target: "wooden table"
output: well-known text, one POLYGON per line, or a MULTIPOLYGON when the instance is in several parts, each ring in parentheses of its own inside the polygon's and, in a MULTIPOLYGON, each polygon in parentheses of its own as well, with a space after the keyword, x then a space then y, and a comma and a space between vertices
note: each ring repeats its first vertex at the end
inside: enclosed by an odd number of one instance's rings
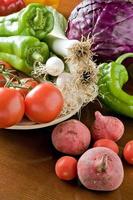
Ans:
MULTIPOLYGON (((119 189, 113 192, 94 192, 86 189, 80 185, 79 185, 77 181, 68 182, 64 182, 58 179, 55 174, 54 169, 54 165, 57 159, 61 154, 55 151, 51 143, 51 132, 54 127, 50 127, 50 128, 26 131, 15 131, 1 129, 0 132, 0 200, 107 200, 133 200, 133 167, 128 165, 123 160, 125 172, 125 177, 123 183, 119 189)), ((101 108, 97 101, 90 104, 82 110, 81 121, 89 127, 91 126, 94 116, 94 110, 101 110, 104 114, 106 111, 101 108)), ((125 125, 125 133, 123 137, 119 142, 119 145, 122 153, 123 147, 127 141, 133 139, 133 120, 122 117, 124 118, 121 118, 125 125)), ((61 6, 58 10, 66 11, 70 11, 72 0, 68 5, 68 0, 64 0, 66 1, 61 1, 61 6)), ((77 119, 77 116, 72 117, 77 119)))

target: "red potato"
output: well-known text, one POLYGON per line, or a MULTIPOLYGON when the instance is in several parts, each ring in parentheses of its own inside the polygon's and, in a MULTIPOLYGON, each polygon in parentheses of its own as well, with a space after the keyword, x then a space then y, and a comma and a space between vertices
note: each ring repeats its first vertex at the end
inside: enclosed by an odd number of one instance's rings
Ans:
POLYGON ((52 133, 52 142, 55 148, 60 152, 72 155, 79 155, 86 151, 90 143, 91 137, 89 129, 82 123, 80 121, 73 119, 71 119, 60 124, 55 127, 52 133))
POLYGON ((101 139, 109 139, 115 141, 117 141, 123 136, 124 132, 124 126, 123 124, 118 118, 110 116, 104 116, 98 111, 96 111, 95 114, 95 118, 96 118, 92 126, 92 136, 95 141, 101 139))
POLYGON ((112 191, 116 189, 122 184, 124 176, 124 172, 122 163, 118 155, 111 150, 107 148, 103 147, 96 147, 91 149, 90 149, 83 154, 80 158, 78 162, 77 168, 78 174, 79 179, 84 186, 88 189, 99 191, 112 191))

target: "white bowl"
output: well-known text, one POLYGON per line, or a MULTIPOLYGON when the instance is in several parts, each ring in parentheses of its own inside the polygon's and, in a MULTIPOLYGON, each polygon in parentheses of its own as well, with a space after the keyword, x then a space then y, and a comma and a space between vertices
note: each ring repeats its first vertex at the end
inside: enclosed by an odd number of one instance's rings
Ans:
POLYGON ((48 127, 54 125, 55 125, 68 119, 74 115, 81 109, 82 105, 82 101, 80 98, 78 104, 79 104, 78 108, 74 110, 69 114, 65 116, 61 117, 59 117, 56 119, 48 123, 40 123, 40 124, 30 121, 27 119, 22 119, 24 120, 20 123, 16 125, 12 126, 6 129, 19 130, 25 130, 36 129, 48 127))

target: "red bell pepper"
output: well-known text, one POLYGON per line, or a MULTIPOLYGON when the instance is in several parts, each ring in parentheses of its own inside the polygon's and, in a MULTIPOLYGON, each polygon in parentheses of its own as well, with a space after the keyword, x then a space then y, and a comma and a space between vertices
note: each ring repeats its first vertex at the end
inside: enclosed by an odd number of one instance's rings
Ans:
POLYGON ((0 16, 5 16, 18 11, 25 7, 25 4, 23 0, 0 0, 0 16))

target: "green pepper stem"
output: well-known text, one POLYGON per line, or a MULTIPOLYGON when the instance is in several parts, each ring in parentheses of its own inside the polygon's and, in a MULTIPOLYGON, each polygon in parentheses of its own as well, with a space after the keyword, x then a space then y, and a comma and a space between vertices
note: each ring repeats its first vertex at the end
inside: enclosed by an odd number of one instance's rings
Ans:
POLYGON ((32 55, 32 58, 36 61, 38 61, 43 62, 43 58, 42 55, 35 51, 32 55))
POLYGON ((42 22, 43 18, 43 13, 41 9, 39 8, 37 8, 36 11, 36 16, 33 21, 34 23, 34 25, 38 26, 38 24, 40 24, 42 22))
POLYGON ((120 64, 126 59, 130 57, 133 57, 133 53, 126 53, 122 55, 117 58, 116 63, 120 64))

